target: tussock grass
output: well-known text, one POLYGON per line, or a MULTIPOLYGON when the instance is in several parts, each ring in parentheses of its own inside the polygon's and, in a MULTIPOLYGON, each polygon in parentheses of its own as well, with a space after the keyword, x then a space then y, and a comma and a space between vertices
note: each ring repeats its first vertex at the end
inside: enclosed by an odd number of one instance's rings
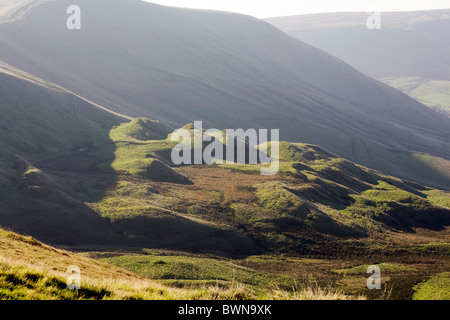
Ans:
POLYGON ((445 272, 437 274, 431 277, 426 281, 419 284, 414 287, 415 292, 413 296, 413 300, 450 300, 450 272, 445 272))
POLYGON ((345 294, 341 291, 337 289, 333 288, 310 287, 299 290, 293 293, 282 291, 277 290, 273 292, 272 300, 367 300, 363 295, 356 296, 352 296, 345 294))
POLYGON ((162 256, 158 255, 148 256, 132 255, 108 258, 104 260, 151 279, 166 279, 164 283, 172 286, 188 288, 196 288, 205 291, 210 295, 214 292, 213 296, 225 298, 231 293, 231 298, 281 300, 342 300, 365 299, 363 295, 352 296, 330 286, 320 286, 316 280, 311 276, 300 283, 290 276, 257 271, 222 260, 195 257, 179 256, 162 256), (216 283, 211 287, 211 281, 216 283), (220 294, 225 291, 225 296, 220 294))
MULTIPOLYGON (((265 290, 262 294, 253 288, 234 280, 227 286, 220 285, 218 281, 194 287, 178 287, 165 285, 101 261, 94 260, 81 255, 54 248, 41 243, 35 239, 0 230, 0 299, 29 300, 216 300, 295 299, 307 297, 312 299, 325 297, 339 299, 343 296, 315 289, 307 295, 298 295, 280 290, 265 290), (81 290, 68 290, 66 268, 71 265, 78 265, 81 270, 81 290)), ((216 269, 204 268, 205 272, 220 272, 227 269, 217 265, 216 269)), ((142 257, 128 258, 126 259, 142 259, 142 257)), ((175 258, 180 263, 188 263, 175 258)), ((174 274, 179 272, 173 270, 174 274)))

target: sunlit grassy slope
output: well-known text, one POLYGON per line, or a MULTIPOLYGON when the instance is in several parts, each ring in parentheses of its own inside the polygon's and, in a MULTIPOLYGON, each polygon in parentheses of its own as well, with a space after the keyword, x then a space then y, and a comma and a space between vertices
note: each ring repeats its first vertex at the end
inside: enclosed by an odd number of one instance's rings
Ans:
MULTIPOLYGON (((312 252, 328 250, 320 237, 304 243, 305 233, 314 232, 335 237, 361 237, 393 230, 411 231, 418 227, 442 230, 449 222, 448 192, 430 188, 382 174, 355 164, 314 145, 284 142, 280 143, 280 173, 272 176, 262 176, 258 173, 262 165, 205 165, 173 167, 170 156, 174 143, 168 139, 171 129, 162 123, 141 118, 114 127, 109 131, 94 126, 103 135, 93 135, 102 138, 71 152, 32 163, 20 157, 14 157, 8 162, 11 169, 0 174, 3 224, 50 242, 71 245, 112 244, 116 245, 161 247, 174 249, 250 253, 268 250, 280 250, 312 252)), ((446 166, 436 164, 442 171, 446 166)))
POLYGON ((381 81, 407 94, 413 98, 443 114, 450 116, 450 81, 436 80, 431 80, 415 77, 393 77, 391 78, 382 78, 381 81))
MULTIPOLYGON (((398 234, 405 237, 417 228, 439 233, 449 224, 448 193, 391 177, 354 164, 314 145, 284 142, 280 144, 281 172, 273 176, 260 176, 259 165, 197 166, 171 167, 168 151, 171 144, 167 139, 149 140, 152 122, 140 119, 111 129, 109 136, 111 144, 94 149, 91 154, 105 160, 104 154, 112 154, 111 162, 98 163, 80 177, 76 174, 52 169, 50 174, 17 157, 17 180, 26 192, 19 192, 21 199, 36 204, 36 197, 48 202, 39 206, 39 215, 55 212, 71 217, 73 229, 99 233, 83 237, 75 243, 63 243, 73 248, 107 251, 125 247, 133 251, 132 255, 114 254, 101 262, 76 254, 51 248, 33 239, 6 232, 1 233, 1 298, 26 299, 273 299, 338 299, 355 298, 367 293, 361 285, 364 275, 354 268, 365 264, 360 259, 383 243, 376 239, 398 234), (231 261, 220 257, 231 254, 243 257, 264 252, 343 257, 352 256, 330 265, 322 259, 323 269, 312 268, 310 262, 295 261, 259 256, 231 261), (65 269, 72 264, 81 266, 85 276, 83 290, 74 292, 64 288, 65 269), (171 175, 185 177, 178 181, 160 179, 163 172, 145 164, 136 171, 133 160, 149 160, 161 162, 171 175), (165 254, 141 248, 174 249, 198 254, 165 254), (90 220, 69 213, 74 209, 90 213, 90 220), (308 280, 306 275, 315 269, 318 283, 308 280), (128 270, 109 269, 106 262, 128 270), (85 229, 79 221, 95 221, 85 229), (292 262, 299 268, 282 271, 292 262), (47 204, 55 201, 60 205, 50 210, 47 204), (345 268, 351 272, 331 272, 345 268), (143 139, 136 139, 136 132, 142 135, 143 139), (64 193, 47 192, 62 189, 64 193)), ((430 257, 437 272, 446 266, 440 259, 447 251, 444 240, 434 236, 423 242, 416 239, 382 249, 388 256, 399 252, 430 257)), ((413 285, 426 280, 424 267, 393 264, 387 259, 383 267, 390 277, 399 276, 398 268, 407 272, 399 281, 386 279, 385 288, 397 288, 401 298, 411 297, 413 285)), ((32 233, 38 230, 25 225, 25 229, 32 233)), ((21 218, 27 220, 31 216, 21 214, 21 218)))
POLYGON ((444 272, 431 277, 426 281, 417 285, 415 288, 415 292, 412 299, 419 300, 450 300, 450 272, 444 272))
MULTIPOLYGON (((135 274, 105 262, 88 258, 84 255, 58 249, 44 244, 30 237, 26 237, 0 229, 0 299, 29 300, 104 300, 188 300, 192 299, 199 300, 205 299, 210 300, 276 299, 350 299, 354 297, 343 294, 340 290, 324 289, 317 286, 305 287, 295 292, 280 289, 275 287, 269 288, 263 287, 258 290, 251 286, 246 286, 245 282, 254 281, 251 277, 255 272, 247 271, 243 268, 237 266, 233 267, 224 262, 203 259, 202 270, 208 273, 210 278, 215 280, 224 277, 223 271, 227 270, 226 280, 230 281, 226 285, 220 281, 203 282, 191 287, 185 286, 181 288, 154 280, 166 279, 163 268, 156 269, 166 263, 160 259, 156 261, 143 257, 135 257, 149 267, 154 266, 157 273, 153 280, 138 275, 141 271, 137 269, 135 274), (67 268, 74 265, 80 268, 80 280, 81 290, 68 290, 67 285, 68 277, 67 268), (246 276, 232 277, 236 270, 246 276)), ((185 258, 178 258, 178 269, 169 269, 170 274, 176 274, 181 278, 190 273, 192 278, 198 276, 189 268, 193 259, 185 258)), ((133 256, 129 259, 136 260, 133 256)))
MULTIPOLYGON (((135 139, 130 132, 140 132, 146 138, 152 130, 145 119, 139 119, 111 130, 110 136, 115 145, 115 158, 111 167, 128 175, 99 201, 90 204, 93 209, 101 212, 102 216, 118 221, 131 221, 139 217, 154 223, 159 215, 176 215, 205 226, 229 230, 245 228, 246 233, 258 238, 265 246, 274 250, 284 249, 293 250, 301 246, 303 250, 317 250, 312 246, 302 246, 302 231, 311 230, 335 236, 351 237, 382 233, 391 230, 410 231, 414 228, 423 227, 438 230, 449 224, 448 192, 430 188, 388 176, 352 163, 316 146, 308 144, 281 142, 279 147, 280 173, 272 176, 262 176, 258 174, 263 164, 253 165, 240 164, 228 165, 206 165, 174 167, 171 163, 170 152, 175 144, 168 139, 155 140, 135 139), (159 164, 164 170, 152 167, 155 163, 159 164)), ((130 225, 132 232, 142 232, 137 226, 130 225)), ((270 142, 266 149, 271 153, 270 142)), ((155 123, 155 127, 159 128, 161 124, 155 123)))
POLYGON ((110 139, 116 143, 115 154, 115 159, 110 166, 116 171, 121 171, 155 180, 168 181, 176 181, 183 182, 185 178, 165 164, 170 161, 171 150, 177 144, 167 140, 167 136, 172 132, 172 129, 163 123, 142 118, 137 118, 129 123, 123 124, 110 132, 110 139))

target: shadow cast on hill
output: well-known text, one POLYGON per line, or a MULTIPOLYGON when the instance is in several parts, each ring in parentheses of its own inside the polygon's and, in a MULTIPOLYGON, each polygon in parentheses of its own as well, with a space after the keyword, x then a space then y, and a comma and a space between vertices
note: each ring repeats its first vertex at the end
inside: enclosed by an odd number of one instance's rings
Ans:
MULTIPOLYGON (((19 156, 14 158, 9 175, 9 193, 10 201, 2 202, 1 225, 15 232, 31 236, 39 240, 52 245, 87 249, 104 247, 120 249, 131 248, 157 248, 198 252, 218 252, 222 254, 241 255, 255 252, 255 245, 249 237, 237 230, 225 230, 178 216, 169 214, 161 216, 141 215, 110 218, 102 216, 99 204, 110 192, 116 189, 121 179, 120 174, 114 171, 111 166, 116 148, 113 142, 105 134, 102 147, 96 149, 92 144, 87 143, 70 153, 38 161, 35 166, 19 156)), ((193 184, 181 175, 171 183, 193 184)), ((158 178, 167 165, 162 164, 152 169, 158 170, 158 178)))

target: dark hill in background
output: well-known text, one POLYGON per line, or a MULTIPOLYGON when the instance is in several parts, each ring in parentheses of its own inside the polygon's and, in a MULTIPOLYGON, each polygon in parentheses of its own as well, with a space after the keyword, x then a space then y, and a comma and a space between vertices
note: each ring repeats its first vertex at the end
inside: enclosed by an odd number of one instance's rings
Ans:
POLYGON ((50 1, 32 8, 18 19, 0 25, 0 59, 14 66, 65 88, 98 104, 133 117, 140 116, 161 120, 174 127, 202 119, 206 126, 223 128, 280 128, 282 139, 317 144, 359 163, 399 176, 431 185, 450 188, 450 173, 433 164, 437 161, 444 163, 450 158, 449 141, 450 121, 403 94, 363 75, 343 62, 311 46, 290 37, 263 21, 242 15, 170 8, 133 0, 125 1, 76 1, 82 12, 82 31, 71 31, 66 28, 66 9, 74 1, 50 1), (410 152, 420 152, 440 157, 436 161, 431 157, 410 152))

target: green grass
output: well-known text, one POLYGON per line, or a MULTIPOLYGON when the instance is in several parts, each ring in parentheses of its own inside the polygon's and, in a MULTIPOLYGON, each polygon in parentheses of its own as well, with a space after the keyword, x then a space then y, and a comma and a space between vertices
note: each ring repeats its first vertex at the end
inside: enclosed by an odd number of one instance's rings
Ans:
MULTIPOLYGON (((317 146, 307 144, 284 142, 286 141, 279 141, 279 173, 290 173, 294 174, 298 172, 293 166, 303 163, 311 164, 311 167, 304 165, 304 168, 310 169, 315 165, 317 169, 324 168, 328 168, 330 164, 335 164, 341 162, 342 159, 329 159, 333 156, 321 148, 317 146)), ((268 165, 263 165, 259 164, 257 165, 235 164, 225 164, 220 167, 245 172, 259 172, 262 167, 268 167, 268 165)), ((272 142, 269 142, 264 145, 269 155, 275 157, 275 155, 271 155, 272 152, 271 147, 272 142)))
POLYGON ((392 201, 402 203, 412 203, 416 201, 420 201, 421 198, 409 192, 402 190, 398 189, 392 190, 383 190, 376 188, 378 189, 371 189, 363 192, 362 195, 370 200, 378 202, 390 202, 392 201))
MULTIPOLYGON (((291 144, 291 143, 283 141, 279 141, 279 154, 278 159, 283 161, 292 162, 297 162, 302 160, 301 153, 298 149, 291 144)), ((266 148, 268 154, 275 158, 275 155, 272 155, 272 142, 268 142, 259 146, 258 147, 258 148, 262 148, 262 147, 266 148)))
MULTIPOLYGON (((377 232, 385 232, 387 226, 381 221, 387 221, 382 217, 389 216, 395 216, 397 219, 396 212, 406 218, 410 211, 417 213, 427 212, 436 208, 427 198, 425 194, 421 197, 408 191, 404 190, 386 182, 386 181, 379 180, 377 184, 372 186, 372 188, 364 191, 359 194, 352 194, 349 196, 355 200, 349 205, 339 208, 339 212, 351 218, 364 229, 377 232)), ((430 216, 430 223, 433 220, 430 216)))
POLYGON ((174 179, 178 178, 178 174, 173 171, 168 167, 161 164, 156 165, 155 161, 170 162, 170 155, 172 150, 176 143, 168 141, 166 138, 170 128, 157 121, 152 121, 142 118, 137 118, 131 122, 122 124, 110 131, 110 138, 114 143, 114 158, 109 166, 116 172, 125 172, 129 174, 158 180, 160 175, 165 179, 170 177, 172 173, 174 179), (161 139, 159 140, 146 140, 147 138, 152 139, 161 139))
POLYGON ((429 254, 446 257, 450 255, 450 243, 430 243, 425 245, 416 247, 410 247, 406 248, 406 250, 412 252, 422 254, 429 254))
POLYGON ((168 135, 173 131, 170 127, 163 123, 159 121, 146 119, 147 118, 137 118, 126 124, 123 124, 115 129, 112 135, 113 140, 122 139, 128 139, 132 142, 136 140, 142 141, 157 140, 163 140, 167 139, 168 135))
POLYGON ((224 300, 253 299, 257 297, 250 291, 237 283, 233 283, 225 288, 212 284, 205 283, 195 288, 176 288, 153 281, 107 263, 89 258, 84 255, 57 249, 44 244, 32 238, 0 230, 0 300, 141 300, 224 300), (67 285, 67 268, 72 265, 77 265, 81 271, 80 280, 81 290, 68 290, 67 285))
POLYGON ((310 167, 315 171, 319 173, 323 172, 332 168, 327 164, 326 163, 324 164, 311 164, 310 167))
POLYGON ((272 182, 256 185, 256 194, 258 197, 258 205, 263 208, 268 212, 270 212, 271 218, 279 218, 291 214, 295 216, 304 218, 308 212, 302 199, 286 189, 287 188, 278 182, 272 182))
MULTIPOLYGON (((315 259, 283 254, 250 256, 246 258, 234 259, 151 249, 138 250, 140 253, 121 255, 117 252, 93 252, 78 254, 49 247, 30 237, 26 237, 0 230, 0 299, 71 299, 111 299, 115 300, 130 299, 139 299, 152 300, 158 299, 195 300, 203 299, 214 300, 236 300, 309 299, 313 300, 328 299, 342 300, 359 298, 363 294, 369 294, 365 288, 367 265, 359 264, 365 257, 360 257, 354 261, 349 256, 345 259, 315 259), (81 283, 82 289, 77 291, 66 290, 67 266, 76 264, 82 269, 81 283)), ((396 262, 385 262, 376 264, 381 268, 383 284, 387 289, 394 287, 396 296, 407 297, 412 287, 418 280, 424 282, 415 287, 417 298, 435 296, 442 298, 448 287, 448 279, 429 279, 417 274, 419 269, 434 267, 426 260, 422 261, 412 252, 414 266, 396 262)), ((386 299, 382 291, 371 293, 370 297, 377 299, 386 299)), ((122 186, 126 193, 129 187, 122 186)))
POLYGON ((383 82, 402 91, 422 103, 450 117, 450 81, 431 80, 414 77, 400 77, 398 78, 391 78, 379 79, 383 82))
POLYGON ((369 207, 376 207, 389 205, 391 203, 395 202, 403 205, 407 205, 412 207, 418 210, 423 210, 428 208, 432 206, 426 199, 418 196, 417 195, 394 186, 384 181, 378 181, 378 184, 371 189, 365 191, 361 193, 361 197, 366 200, 362 203, 369 207))
POLYGON ((98 287, 91 285, 84 286, 81 290, 68 290, 66 280, 61 276, 57 276, 44 271, 36 270, 32 268, 20 265, 12 265, 0 261, 0 300, 92 300, 101 300, 109 297, 113 294, 104 288, 98 287))
POLYGON ((417 212, 423 212, 432 208, 433 204, 429 202, 426 198, 423 198, 409 192, 390 185, 385 182, 379 182, 375 189, 371 189, 363 192, 362 196, 368 199, 378 207, 384 207, 387 209, 391 208, 390 204, 394 202, 399 203, 397 204, 405 205, 417 212))
MULTIPOLYGON (((207 283, 219 285, 225 288, 238 285, 253 293, 259 299, 306 299, 306 293, 310 291, 310 299, 320 299, 320 292, 329 292, 324 297, 329 295, 333 292, 338 293, 338 291, 329 287, 324 290, 326 286, 320 285, 311 276, 305 277, 300 277, 294 272, 279 273, 245 267, 247 262, 257 267, 270 268, 270 263, 277 265, 282 265, 289 262, 301 268, 302 260, 273 258, 262 256, 253 256, 235 263, 222 259, 218 259, 183 256, 160 255, 156 253, 151 255, 128 255, 102 259, 104 261, 151 279, 158 279, 162 284, 183 288, 194 288, 207 283)), ((348 298, 342 293, 335 295, 335 299, 344 299, 348 298)), ((302 273, 299 268, 297 273, 302 273)))
MULTIPOLYGON (((379 263, 381 264, 377 264, 377 265, 380 269, 382 276, 384 273, 388 274, 392 274, 412 271, 416 271, 417 269, 407 266, 399 264, 389 263, 379 263)), ((370 265, 362 265, 358 266, 344 269, 342 269, 335 270, 333 271, 339 274, 350 275, 366 275, 367 270, 369 266, 370 265)))
POLYGON ((128 270, 151 279, 168 280, 208 280, 234 282, 255 285, 259 284, 264 278, 261 274, 246 269, 236 265, 219 260, 181 256, 136 256, 129 255, 104 259, 109 263, 128 270))
POLYGON ((27 237, 6 231, 0 230, 0 300, 169 300, 249 300, 262 299, 266 300, 279 299, 352 299, 353 297, 335 289, 308 282, 298 286, 293 275, 285 275, 255 270, 235 263, 229 259, 187 256, 162 255, 153 250, 144 250, 147 255, 130 255, 107 258, 93 259, 88 257, 93 253, 78 253, 57 249, 42 243, 31 237, 27 237), (67 290, 67 268, 72 265, 78 266, 81 271, 80 279, 81 290, 67 290))
MULTIPOLYGON (((228 164, 218 165, 219 167, 236 171, 244 172, 247 173, 260 174, 261 170, 261 168, 269 168, 270 164, 257 164, 253 165, 249 164, 239 164, 235 163, 237 164, 228 164)), ((296 171, 293 167, 294 162, 279 162, 279 172, 277 173, 296 173, 296 171)))
POLYGON ((282 183, 276 181, 254 185, 251 190, 257 197, 257 202, 250 204, 236 202, 229 205, 235 212, 236 217, 242 222, 249 223, 254 227, 262 231, 272 231, 278 228, 270 222, 262 220, 275 220, 288 217, 304 220, 310 212, 302 199, 287 189, 282 183))
POLYGON ((419 284, 414 287, 415 291, 413 295, 413 300, 450 300, 450 272, 445 272, 433 276, 428 280, 419 284))
POLYGON ((423 192, 427 195, 427 199, 431 202, 450 208, 450 192, 434 189, 423 192))

